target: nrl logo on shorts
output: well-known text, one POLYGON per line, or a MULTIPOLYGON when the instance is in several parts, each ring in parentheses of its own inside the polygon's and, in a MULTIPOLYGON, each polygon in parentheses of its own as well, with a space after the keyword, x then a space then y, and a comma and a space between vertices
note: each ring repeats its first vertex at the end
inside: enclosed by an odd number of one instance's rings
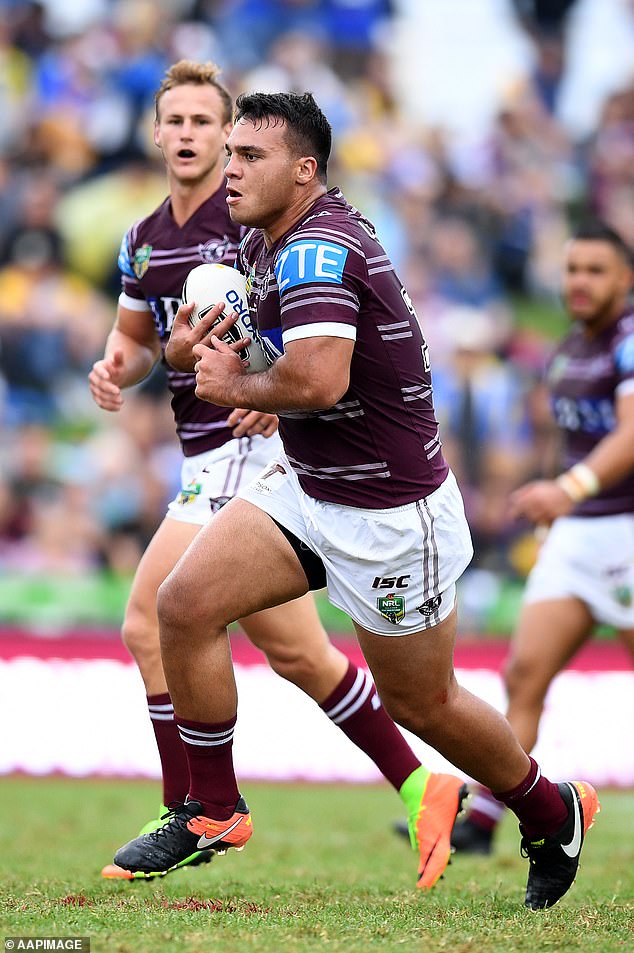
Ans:
POLYGON ((382 616, 395 625, 399 624, 403 619, 405 614, 405 598, 391 593, 386 596, 377 598, 377 607, 382 616))
POLYGON ((178 496, 177 501, 179 505, 186 505, 195 501, 196 497, 201 493, 202 486, 194 480, 189 483, 187 487, 181 489, 178 496))
POLYGON ((144 245, 136 249, 134 255, 134 261, 133 266, 135 275, 139 280, 144 276, 148 269, 153 246, 145 243, 144 245))
POLYGON ((631 608, 633 601, 633 595, 631 587, 626 584, 617 586, 613 591, 613 594, 618 604, 626 608, 631 608))

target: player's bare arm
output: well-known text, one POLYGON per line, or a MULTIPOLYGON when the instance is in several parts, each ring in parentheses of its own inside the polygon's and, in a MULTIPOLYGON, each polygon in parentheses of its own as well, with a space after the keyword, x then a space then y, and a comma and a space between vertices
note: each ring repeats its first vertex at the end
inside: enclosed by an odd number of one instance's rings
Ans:
POLYGON ((202 343, 193 349, 198 361, 194 367, 197 377, 196 397, 224 406, 239 407, 275 413, 300 410, 308 411, 331 408, 348 391, 350 371, 354 342, 347 339, 332 337, 314 337, 289 343, 283 355, 265 372, 248 375, 238 356, 230 347, 213 335, 208 346, 202 343))
POLYGON ((95 362, 88 376, 91 394, 96 403, 103 409, 113 412, 119 411, 123 403, 122 390, 144 379, 149 373, 160 356, 160 344, 150 312, 146 316, 119 306, 115 323, 107 339, 104 356, 101 360, 95 362))
POLYGON ((607 488, 627 476, 634 468, 634 393, 617 397, 615 405, 616 427, 601 440, 587 457, 577 467, 553 480, 534 481, 518 489, 511 497, 511 510, 514 516, 523 516, 536 523, 550 523, 556 518, 570 513, 581 499, 595 494, 601 488, 607 488))

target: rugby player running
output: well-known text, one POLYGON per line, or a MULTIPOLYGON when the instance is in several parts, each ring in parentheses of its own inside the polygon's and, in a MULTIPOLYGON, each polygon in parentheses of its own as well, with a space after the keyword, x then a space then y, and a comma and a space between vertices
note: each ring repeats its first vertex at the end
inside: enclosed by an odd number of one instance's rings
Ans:
MULTIPOLYGON (((455 583, 473 555, 458 485, 444 460, 433 407, 429 357, 411 302, 370 223, 325 183, 332 136, 329 123, 309 93, 240 95, 233 129, 227 141, 228 202, 232 219, 251 228, 241 244, 237 265, 247 277, 258 330, 276 359, 267 372, 247 374, 234 347, 220 341, 226 322, 194 349, 197 396, 217 404, 279 414, 283 453, 203 527, 157 594, 162 656, 177 721, 185 738, 191 781, 189 799, 155 832, 136 838, 118 851, 114 862, 130 870, 168 869, 196 849, 215 850, 245 846, 252 833, 251 817, 237 785, 228 738, 236 721, 236 691, 226 626, 240 616, 292 601, 327 583, 329 599, 350 615, 382 700, 391 715, 470 776, 489 786, 519 817, 523 849, 530 859, 525 905, 538 910, 556 903, 574 880, 584 836, 598 808, 597 794, 588 783, 551 783, 521 747, 504 716, 457 684, 452 666, 456 626, 455 583), (399 585, 383 590, 383 579, 396 579, 399 585)), ((170 345, 181 354, 193 338, 182 310, 174 322, 170 345)))
MULTIPOLYGON (((590 637, 598 623, 612 626, 634 657, 634 309, 629 298, 634 282, 631 251, 616 232, 599 221, 589 221, 579 228, 565 247, 562 283, 563 302, 574 325, 550 356, 545 374, 561 445, 562 473, 554 479, 535 480, 518 489, 510 498, 513 513, 549 530, 528 579, 505 673, 508 702, 507 717, 524 750, 530 752, 536 744, 545 697, 552 681, 590 637)), ((505 808, 487 789, 477 789, 469 815, 456 825, 451 839, 459 852, 490 854, 495 830, 505 808)))
MULTIPOLYGON (((122 390, 142 380, 161 357, 178 307, 183 283, 191 268, 205 261, 234 263, 241 227, 229 217, 224 174, 225 146, 231 127, 232 101, 214 65, 182 61, 170 67, 157 93, 154 137, 166 164, 169 195, 154 212, 130 228, 123 240, 119 260, 123 284, 115 323, 106 345, 104 358, 95 364, 89 376, 92 398, 105 410, 118 411, 123 403, 122 390)), ((166 366, 177 432, 183 452, 182 487, 144 554, 135 575, 122 628, 122 638, 137 663, 145 685, 149 713, 159 750, 163 780, 163 805, 143 831, 161 830, 163 814, 184 802, 189 790, 189 770, 183 740, 193 758, 203 754, 207 760, 230 749, 234 723, 227 719, 222 729, 223 746, 209 744, 184 723, 177 724, 161 661, 156 603, 157 589, 209 519, 280 451, 276 416, 251 409, 229 409, 196 399, 194 374, 176 371, 166 366)), ((464 793, 463 781, 454 775, 433 773, 424 768, 383 708, 371 678, 331 644, 319 620, 312 597, 300 594, 285 605, 262 604, 253 612, 246 591, 243 605, 235 613, 252 642, 265 653, 272 668, 312 697, 336 726, 370 757, 400 795, 409 815, 412 843, 419 853, 418 886, 430 887, 439 879, 448 861, 450 833, 464 793)), ((144 879, 165 874, 165 868, 139 869, 118 863, 107 865, 102 872, 107 878, 144 879)), ((170 867, 199 863, 212 857, 194 847, 170 867)), ((198 624, 198 599, 181 604, 182 617, 198 624)), ((205 694, 223 696, 228 688, 213 681, 205 685, 205 694)), ((196 341, 206 334, 216 312, 193 332, 196 341)), ((185 322, 194 304, 181 309, 185 322)), ((207 566, 198 584, 206 586, 207 566)), ((224 562, 224 546, 214 556, 224 562)), ((231 784, 223 799, 233 797, 231 784)), ((242 579, 251 579, 251 566, 242 579)))

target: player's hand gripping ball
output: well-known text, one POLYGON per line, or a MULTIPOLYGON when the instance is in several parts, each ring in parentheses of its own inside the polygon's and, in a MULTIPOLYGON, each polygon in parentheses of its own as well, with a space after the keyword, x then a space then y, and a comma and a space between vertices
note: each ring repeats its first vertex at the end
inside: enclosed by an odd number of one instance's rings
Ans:
POLYGON ((193 328, 211 309, 216 303, 225 302, 225 309, 214 324, 218 324, 232 312, 237 312, 238 320, 223 336, 223 340, 230 345, 247 336, 252 340, 249 345, 239 351, 240 358, 249 362, 246 372, 253 373, 266 370, 269 365, 259 335, 250 318, 246 289, 246 278, 234 268, 218 263, 204 263, 193 268, 189 273, 183 286, 182 299, 184 303, 195 302, 195 307, 189 319, 190 324, 193 328))

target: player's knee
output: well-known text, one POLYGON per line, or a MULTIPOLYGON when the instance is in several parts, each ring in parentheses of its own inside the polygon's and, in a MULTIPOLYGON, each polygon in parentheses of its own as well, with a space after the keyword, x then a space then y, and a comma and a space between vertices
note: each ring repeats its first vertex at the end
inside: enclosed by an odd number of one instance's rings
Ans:
POLYGON ((532 696, 540 693, 543 689, 543 677, 537 660, 519 657, 511 657, 504 668, 503 675, 505 686, 509 699, 516 699, 525 696, 532 696))
POLYGON ((297 649, 285 647, 275 647, 266 649, 267 659, 271 668, 280 676, 293 683, 302 687, 322 671, 322 666, 319 660, 297 649))
POLYGON ((121 629, 121 637, 124 644, 135 658, 141 655, 159 653, 159 646, 158 627, 155 618, 150 618, 140 611, 128 610, 124 619, 121 629))
POLYGON ((191 612, 195 611, 196 600, 192 598, 189 602, 177 575, 173 573, 162 582, 157 593, 157 612, 162 642, 166 633, 182 628, 186 617, 191 620, 191 612))
MULTIPOLYGON (((203 596, 199 587, 193 588, 176 570, 170 574, 157 590, 157 612, 159 623, 161 649, 171 645, 173 641, 180 642, 185 633, 190 642, 200 635, 208 639, 212 626, 207 600, 203 596)), ((220 621, 225 625, 231 620, 221 620, 214 618, 213 622, 220 621)))
POLYGON ((421 738, 432 734, 440 722, 447 717, 444 704, 446 693, 442 693, 442 697, 414 694, 386 696, 381 692, 381 698, 383 705, 390 716, 397 724, 421 738))

